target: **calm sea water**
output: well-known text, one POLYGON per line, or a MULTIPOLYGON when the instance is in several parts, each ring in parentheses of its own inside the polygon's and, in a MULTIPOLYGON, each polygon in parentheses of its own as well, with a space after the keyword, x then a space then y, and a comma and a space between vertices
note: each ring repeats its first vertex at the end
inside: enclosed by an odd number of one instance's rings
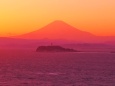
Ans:
POLYGON ((115 55, 114 53, 104 52, 97 52, 90 53, 92 52, 82 53, 39 53, 32 51, 28 51, 2 50, 0 52, 0 86, 115 86, 115 55))

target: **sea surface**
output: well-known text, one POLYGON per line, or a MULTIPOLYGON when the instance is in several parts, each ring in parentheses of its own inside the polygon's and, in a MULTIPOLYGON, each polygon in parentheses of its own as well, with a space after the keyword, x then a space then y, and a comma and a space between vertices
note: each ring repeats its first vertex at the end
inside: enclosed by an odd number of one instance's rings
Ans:
POLYGON ((115 86, 115 53, 105 52, 88 52, 70 53, 38 53, 34 51, 18 50, 0 50, 0 86, 115 86))

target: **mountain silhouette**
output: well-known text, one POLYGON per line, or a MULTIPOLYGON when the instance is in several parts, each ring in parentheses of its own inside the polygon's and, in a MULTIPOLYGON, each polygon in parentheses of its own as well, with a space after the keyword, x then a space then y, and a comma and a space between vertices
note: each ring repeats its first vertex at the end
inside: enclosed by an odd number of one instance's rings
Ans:
POLYGON ((62 21, 56 20, 58 21, 55 21, 38 30, 36 31, 25 34, 18 36, 16 36, 16 38, 19 37, 17 38, 32 39, 59 39, 57 40, 61 39, 59 40, 65 39, 63 40, 78 41, 93 41, 95 36, 95 35, 92 34, 88 32, 82 31, 78 29, 77 29, 74 27, 68 24, 63 21, 62 21))

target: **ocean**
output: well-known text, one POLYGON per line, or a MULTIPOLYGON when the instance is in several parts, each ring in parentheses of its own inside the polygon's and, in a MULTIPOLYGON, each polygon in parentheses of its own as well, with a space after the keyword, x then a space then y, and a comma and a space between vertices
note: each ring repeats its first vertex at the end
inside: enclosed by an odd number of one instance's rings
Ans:
POLYGON ((61 53, 39 53, 34 51, 24 50, 0 50, 0 86, 115 86, 115 53, 105 52, 74 52, 69 53, 65 52, 61 53))

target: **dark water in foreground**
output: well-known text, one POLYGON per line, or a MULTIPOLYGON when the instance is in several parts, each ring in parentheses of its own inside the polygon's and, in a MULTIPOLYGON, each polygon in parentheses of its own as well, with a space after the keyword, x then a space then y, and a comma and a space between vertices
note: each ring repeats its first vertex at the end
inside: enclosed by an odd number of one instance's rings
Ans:
POLYGON ((113 53, 106 52, 98 53, 44 53, 39 53, 27 51, 0 51, 0 86, 115 86, 115 54, 113 53))

